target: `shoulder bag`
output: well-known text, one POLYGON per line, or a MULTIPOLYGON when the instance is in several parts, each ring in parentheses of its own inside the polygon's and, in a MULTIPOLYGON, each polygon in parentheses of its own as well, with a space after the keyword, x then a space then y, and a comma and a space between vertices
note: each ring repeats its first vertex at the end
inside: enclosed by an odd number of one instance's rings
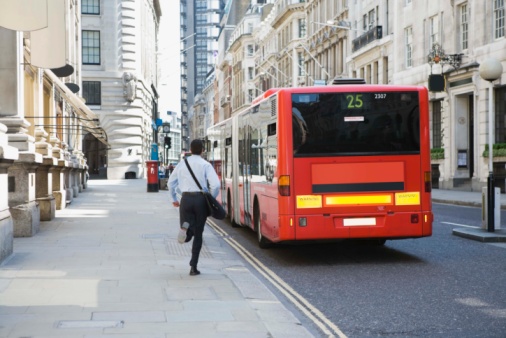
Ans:
POLYGON ((221 220, 225 218, 226 212, 222 205, 213 197, 211 193, 204 191, 195 176, 186 158, 184 160, 189 171, 197 185, 206 198, 207 206, 207 216, 210 216, 216 219, 221 220))

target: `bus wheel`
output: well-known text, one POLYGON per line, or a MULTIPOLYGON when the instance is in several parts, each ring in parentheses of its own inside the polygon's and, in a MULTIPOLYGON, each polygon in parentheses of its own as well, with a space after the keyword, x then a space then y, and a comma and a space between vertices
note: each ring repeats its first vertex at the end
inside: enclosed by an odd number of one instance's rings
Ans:
POLYGON ((386 241, 386 239, 372 239, 368 241, 369 244, 373 246, 381 246, 385 245, 386 241))
POLYGON ((268 240, 262 235, 261 226, 260 215, 260 211, 257 200, 255 200, 254 207, 254 215, 253 215, 255 230, 257 233, 258 244, 260 248, 265 249, 266 249, 272 246, 272 243, 268 240))
POLYGON ((233 214, 231 199, 230 191, 228 191, 227 196, 227 215, 230 221, 231 226, 235 228, 240 226, 234 221, 233 214))

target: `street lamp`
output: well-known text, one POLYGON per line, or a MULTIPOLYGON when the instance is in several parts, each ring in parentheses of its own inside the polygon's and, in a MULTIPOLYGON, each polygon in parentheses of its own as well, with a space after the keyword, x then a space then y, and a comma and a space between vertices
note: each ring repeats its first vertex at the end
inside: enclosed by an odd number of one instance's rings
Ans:
POLYGON ((488 164, 489 168, 489 175, 487 181, 487 189, 488 197, 487 213, 488 217, 487 228, 487 232, 494 232, 494 225, 495 221, 494 212, 494 187, 493 164, 493 150, 494 122, 493 87, 494 87, 492 82, 500 78, 503 70, 501 63, 496 59, 490 58, 483 61, 479 67, 479 73, 482 78, 490 83, 489 93, 488 126, 488 136, 489 158, 488 164))

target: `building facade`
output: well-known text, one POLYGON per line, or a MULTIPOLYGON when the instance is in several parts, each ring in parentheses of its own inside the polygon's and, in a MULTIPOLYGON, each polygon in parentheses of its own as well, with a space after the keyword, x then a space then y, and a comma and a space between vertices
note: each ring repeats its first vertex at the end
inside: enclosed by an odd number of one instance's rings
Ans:
POLYGON ((504 1, 490 0, 486 1, 466 0, 447 2, 429 2, 374 0, 355 1, 345 0, 290 0, 238 1, 227 3, 220 37, 216 71, 216 91, 219 120, 225 119, 249 105, 252 89, 257 96, 271 87, 292 86, 327 85, 336 77, 351 77, 362 78, 369 84, 423 85, 430 89, 431 146, 433 150, 433 185, 440 188, 478 191, 484 186, 491 170, 495 175, 496 184, 505 193, 506 150, 494 150, 493 168, 489 168, 487 144, 489 122, 494 126, 494 147, 506 149, 505 99, 506 50, 504 1), (491 57, 502 64, 503 73, 492 85, 494 114, 491 122, 488 117, 489 82, 482 79, 479 72, 479 65, 491 57), (444 88, 434 88, 429 82, 429 77, 443 79, 444 88), (233 8, 244 14, 233 22, 228 20, 233 8), (248 62, 253 49, 254 63, 248 62))
POLYGON ((74 0, 62 1, 41 2, 41 7, 27 13, 26 6, 36 4, 22 0, 3 5, 0 26, 0 138, 0 261, 13 253, 13 237, 26 237, 36 235, 41 221, 49 221, 55 217, 55 210, 63 209, 86 188, 88 163, 82 148, 84 138, 90 136, 105 147, 108 146, 106 134, 97 123, 99 118, 83 103, 81 92, 81 62, 80 45, 81 41, 80 8, 74 0))
POLYGON ((191 127, 199 123, 191 120, 194 117, 200 119, 199 115, 192 114, 190 110, 196 110, 192 107, 195 103, 199 108, 202 104, 196 100, 198 95, 202 94, 207 85, 206 81, 216 65, 217 54, 219 53, 217 41, 220 30, 219 26, 225 7, 225 1, 221 0, 181 0, 181 91, 182 135, 182 143, 183 151, 189 151, 189 141, 197 136, 192 134, 191 127))
POLYGON ((85 151, 90 161, 90 177, 117 179, 145 177, 145 162, 152 159, 152 146, 156 144, 158 128, 155 121, 159 118, 158 105, 158 87, 157 40, 161 10, 158 0, 145 0, 141 1, 129 0, 116 1, 94 0, 82 0, 82 55, 83 95, 87 104, 100 119, 100 126, 106 131, 110 147, 105 149, 91 139, 85 151))

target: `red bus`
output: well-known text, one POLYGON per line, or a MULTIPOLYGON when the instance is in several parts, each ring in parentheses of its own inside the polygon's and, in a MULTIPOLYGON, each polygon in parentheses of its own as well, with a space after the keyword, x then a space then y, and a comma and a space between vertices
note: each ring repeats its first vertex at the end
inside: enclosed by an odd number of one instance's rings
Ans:
POLYGON ((419 86, 407 86, 354 84, 310 87, 270 89, 243 111, 209 129, 207 137, 210 147, 207 156, 209 161, 219 161, 222 186, 219 199, 226 208, 232 224, 250 227, 257 233, 260 247, 267 247, 274 243, 311 240, 348 239, 362 239, 383 245, 386 240, 431 236, 433 218, 431 202, 431 174, 427 88, 419 86))

